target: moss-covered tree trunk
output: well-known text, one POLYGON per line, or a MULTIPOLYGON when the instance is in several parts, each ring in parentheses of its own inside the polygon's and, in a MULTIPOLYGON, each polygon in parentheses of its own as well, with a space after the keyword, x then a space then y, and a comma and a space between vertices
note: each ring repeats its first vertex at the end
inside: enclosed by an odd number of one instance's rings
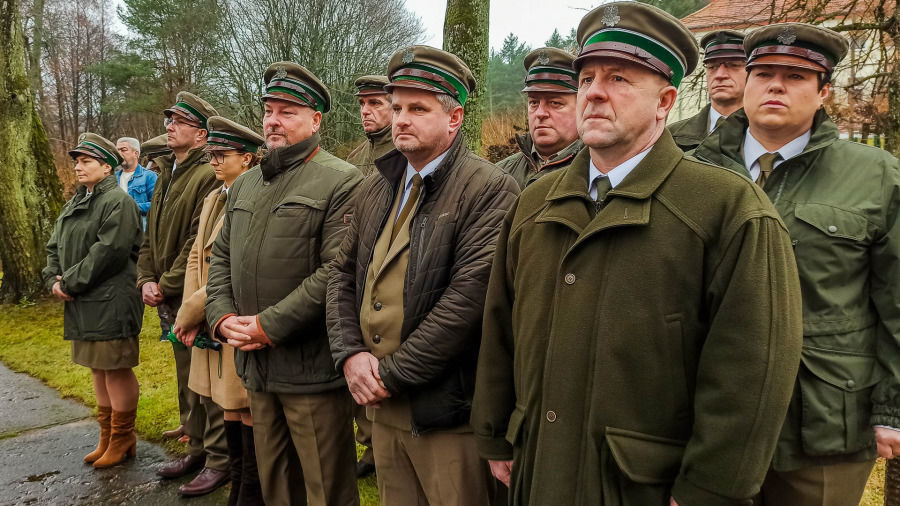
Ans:
POLYGON ((0 293, 0 299, 9 301, 33 296, 41 291, 40 271, 45 263, 45 245, 62 204, 62 195, 46 133, 35 109, 34 97, 29 87, 29 80, 25 67, 26 56, 18 0, 0 0, 0 259, 4 269, 0 293))
POLYGON ((457 55, 469 66, 477 82, 476 90, 469 97, 465 106, 465 118, 462 131, 466 136, 470 149, 480 155, 483 108, 483 98, 486 94, 486 80, 489 52, 489 20, 490 0, 448 0, 446 10, 443 38, 443 49, 457 55))
MULTIPOLYGON (((900 48, 900 12, 900 2, 895 2, 892 19, 887 24, 887 34, 893 43, 892 60, 888 68, 894 69, 890 74, 888 88, 888 113, 885 127, 886 149, 890 151, 896 156, 900 156, 900 48)), ((900 496, 895 504, 900 505, 900 496)), ((896 486, 900 489, 900 481, 896 486)))

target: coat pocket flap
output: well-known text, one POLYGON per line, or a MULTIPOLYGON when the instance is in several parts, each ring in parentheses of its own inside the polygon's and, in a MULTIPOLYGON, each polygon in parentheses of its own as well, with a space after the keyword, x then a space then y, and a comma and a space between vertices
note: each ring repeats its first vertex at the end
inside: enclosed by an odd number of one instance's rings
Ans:
POLYGON ((613 457, 621 470, 632 482, 644 484, 654 484, 671 483, 678 475, 685 450, 686 442, 610 427, 606 427, 606 439, 613 457))
POLYGON ((238 209, 250 212, 253 212, 253 203, 249 200, 244 199, 240 199, 236 201, 233 206, 232 205, 233 209, 238 209))
POLYGON ((295 207, 299 205, 307 206, 319 210, 327 210, 327 200, 318 200, 300 195, 293 195, 285 198, 276 204, 275 208, 290 207, 295 207))
POLYGON ((802 363, 813 375, 837 388, 849 392, 859 391, 870 387, 879 382, 885 375, 884 369, 877 362, 877 358, 872 355, 805 346, 802 351, 802 363))
POLYGON ((525 416, 525 411, 517 406, 510 416, 506 433, 505 438, 511 445, 515 445, 524 422, 525 416))
POLYGON ((805 203, 796 205, 794 212, 795 217, 818 229, 829 236, 859 241, 866 237, 867 221, 865 217, 857 214, 824 204, 805 203))

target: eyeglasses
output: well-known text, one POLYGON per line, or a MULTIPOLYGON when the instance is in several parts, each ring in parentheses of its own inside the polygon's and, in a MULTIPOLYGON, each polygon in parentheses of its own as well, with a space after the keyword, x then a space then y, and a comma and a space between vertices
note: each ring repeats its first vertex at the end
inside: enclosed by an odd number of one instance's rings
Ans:
POLYGON ((168 128, 171 124, 177 127, 185 126, 199 129, 200 127, 199 125, 182 120, 182 119, 171 116, 165 118, 163 122, 164 127, 168 128))
POLYGON ((705 69, 711 72, 717 70, 719 67, 724 65, 727 70, 736 70, 745 68, 746 64, 745 62, 738 60, 730 60, 732 61, 716 62, 709 62, 704 64, 705 69))
POLYGON ((210 151, 211 161, 217 164, 223 164, 226 158, 230 156, 240 156, 242 153, 227 153, 220 151, 210 151))

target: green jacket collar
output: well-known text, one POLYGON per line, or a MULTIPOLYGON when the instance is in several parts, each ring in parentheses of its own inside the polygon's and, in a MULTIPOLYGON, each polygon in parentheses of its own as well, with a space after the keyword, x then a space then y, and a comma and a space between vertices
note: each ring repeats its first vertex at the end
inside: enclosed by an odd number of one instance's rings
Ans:
MULTIPOLYGON (((541 169, 551 167, 555 165, 567 162, 579 153, 584 146, 579 137, 569 145, 553 155, 540 167, 541 169)), ((514 137, 520 151, 530 163, 529 165, 536 170, 538 166, 538 162, 536 159, 539 155, 534 145, 533 140, 528 132, 523 134, 518 134, 514 137)))
POLYGON ((708 137, 711 104, 707 104, 699 113, 683 121, 680 121, 672 125, 670 131, 677 144, 681 146, 695 146, 701 143, 708 137))
POLYGON ((287 170, 300 165, 313 155, 319 147, 320 141, 320 137, 318 133, 314 133, 312 136, 297 143, 289 146, 274 149, 268 152, 263 158, 260 164, 260 167, 264 180, 269 180, 281 173, 287 170))
MULTIPOLYGON (((749 177, 743 158, 742 149, 745 134, 750 124, 743 108, 728 117, 723 124, 698 146, 693 154, 699 159, 723 166, 749 177)), ((815 114, 813 121, 810 140, 803 152, 795 158, 801 159, 812 153, 827 147, 839 139, 839 132, 837 127, 827 114, 824 108, 820 108, 815 114)))
POLYGON ((537 218, 537 222, 557 222, 565 225, 584 237, 597 231, 616 226, 649 224, 650 198, 685 155, 666 129, 646 156, 625 179, 609 193, 610 199, 602 211, 594 218, 594 203, 588 192, 588 176, 590 160, 589 148, 582 149, 568 167, 561 170, 561 174, 551 187, 546 198, 548 205, 537 218))
MULTIPOLYGON (((208 162, 209 158, 208 154, 203 151, 203 148, 196 148, 191 150, 186 158, 177 165, 181 169, 188 169, 201 164, 208 162)), ((175 154, 170 154, 165 156, 154 159, 155 163, 162 169, 162 173, 171 173, 172 168, 175 164, 175 154)), ((175 173, 177 178, 181 174, 186 173, 186 171, 179 170, 175 173)))
POLYGON ((392 142, 392 125, 388 124, 387 126, 375 132, 370 133, 366 133, 366 137, 373 146, 377 146, 385 143, 386 142, 392 142))
MULTIPOLYGON (((95 198, 99 195, 118 187, 118 183, 114 174, 110 174, 100 181, 95 185, 92 194, 91 199, 95 198)), ((88 189, 83 185, 79 185, 76 190, 75 195, 75 199, 73 197, 74 207, 80 207, 90 199, 84 199, 88 189)))

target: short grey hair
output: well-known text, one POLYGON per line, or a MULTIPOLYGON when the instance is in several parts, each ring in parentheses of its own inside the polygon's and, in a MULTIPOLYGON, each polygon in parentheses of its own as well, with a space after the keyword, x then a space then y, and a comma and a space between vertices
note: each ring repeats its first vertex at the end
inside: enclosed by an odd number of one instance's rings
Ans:
POLYGON ((436 95, 438 100, 442 107, 442 109, 445 113, 449 113, 456 107, 461 107, 460 102, 454 97, 448 94, 444 93, 437 93, 436 95))
POLYGON ((138 139, 130 137, 122 137, 117 140, 116 144, 123 142, 127 142, 139 155, 141 150, 140 147, 141 145, 138 139))

